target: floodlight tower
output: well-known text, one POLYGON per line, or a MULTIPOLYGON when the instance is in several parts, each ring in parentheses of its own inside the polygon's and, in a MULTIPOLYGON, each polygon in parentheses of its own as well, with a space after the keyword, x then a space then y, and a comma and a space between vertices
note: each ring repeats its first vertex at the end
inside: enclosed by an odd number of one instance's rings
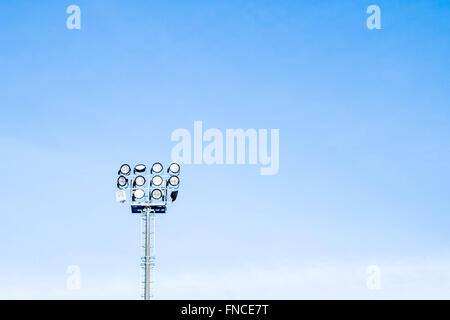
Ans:
POLYGON ((142 233, 143 237, 141 240, 143 250, 141 267, 143 268, 143 281, 144 287, 143 298, 148 301, 151 297, 151 270, 153 269, 155 257, 154 252, 155 214, 165 214, 167 210, 167 203, 176 201, 178 194, 180 166, 176 163, 172 163, 164 174, 162 164, 158 162, 153 164, 150 170, 147 170, 147 166, 143 164, 136 165, 132 171, 129 164, 124 164, 119 168, 117 183, 116 201, 123 203, 130 203, 132 214, 140 214, 144 227, 142 233))

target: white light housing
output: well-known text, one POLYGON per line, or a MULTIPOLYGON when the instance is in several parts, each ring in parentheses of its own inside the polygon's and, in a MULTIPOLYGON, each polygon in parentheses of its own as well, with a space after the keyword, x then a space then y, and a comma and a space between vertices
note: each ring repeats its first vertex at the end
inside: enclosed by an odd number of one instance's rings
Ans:
POLYGON ((128 184, 128 180, 125 176, 121 175, 121 177, 120 175, 117 181, 117 184, 118 188, 125 188, 128 184))
POLYGON ((152 180, 152 185, 156 186, 160 186, 162 184, 163 180, 161 176, 157 175, 153 177, 152 180))
POLYGON ((124 164, 120 167, 119 174, 125 175, 129 175, 131 170, 131 168, 128 164, 124 164))
POLYGON ((171 176, 169 179, 169 185, 173 187, 175 187, 179 185, 179 178, 176 176, 171 176))
POLYGON ((125 202, 126 200, 126 192, 124 190, 120 190, 116 192, 116 201, 119 202, 125 202))
POLYGON ((145 172, 146 168, 147 167, 143 164, 138 164, 137 166, 136 164, 134 171, 140 173, 145 172))
POLYGON ((144 190, 140 189, 136 189, 138 190, 135 190, 133 194, 136 199, 142 199, 145 195, 145 194, 144 190))
POLYGON ((154 163, 152 166, 152 170, 151 168, 152 173, 160 173, 163 169, 163 167, 161 163, 154 163))
POLYGON ((146 181, 144 177, 142 176, 137 176, 134 181, 135 185, 138 186, 142 186, 144 185, 146 181))
POLYGON ((175 163, 172 163, 169 167, 168 171, 170 174, 177 175, 180 173, 180 168, 179 164, 175 163))
POLYGON ((160 199, 162 197, 162 193, 160 189, 154 189, 151 194, 152 198, 155 199, 160 199))

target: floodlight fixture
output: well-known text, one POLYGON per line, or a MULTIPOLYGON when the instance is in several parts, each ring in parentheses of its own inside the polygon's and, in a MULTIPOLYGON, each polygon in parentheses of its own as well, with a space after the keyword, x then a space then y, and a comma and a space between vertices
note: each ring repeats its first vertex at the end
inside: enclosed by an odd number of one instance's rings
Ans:
POLYGON ((169 166, 168 170, 168 174, 169 173, 173 175, 178 175, 180 172, 180 168, 179 164, 175 163, 173 163, 169 166))
POLYGON ((140 189, 136 189, 133 193, 133 196, 137 199, 142 199, 145 195, 145 194, 144 190, 140 189))
POLYGON ((169 179, 169 185, 172 187, 177 187, 179 184, 179 180, 178 176, 171 176, 169 179))
POLYGON ((125 202, 127 199, 126 192, 123 190, 120 190, 116 191, 116 201, 119 202, 125 202))
POLYGON ((152 169, 151 170, 152 174, 154 173, 158 173, 162 172, 163 168, 162 164, 158 162, 152 165, 152 169))
POLYGON ((137 173, 141 173, 145 172, 146 168, 146 165, 142 164, 137 164, 139 165, 136 165, 134 169, 134 173, 139 172, 137 173))
POLYGON ((152 189, 151 197, 154 199, 160 199, 162 196, 162 191, 159 189, 154 189, 153 191, 152 189))
POLYGON ((161 176, 157 175, 153 176, 153 177, 151 181, 152 186, 160 186, 162 184, 163 180, 161 176))
POLYGON ((131 167, 127 164, 124 164, 120 167, 119 174, 125 175, 129 175, 131 171, 131 167))
POLYGON ((170 195, 172 202, 173 202, 177 199, 178 191, 179 190, 174 190, 176 191, 172 191, 170 195))
POLYGON ((134 183, 135 185, 140 187, 144 185, 146 181, 146 179, 142 176, 138 176, 134 179, 134 183))
POLYGON ((124 176, 122 175, 118 177, 117 182, 117 187, 121 189, 124 188, 126 188, 128 185, 128 179, 124 176))

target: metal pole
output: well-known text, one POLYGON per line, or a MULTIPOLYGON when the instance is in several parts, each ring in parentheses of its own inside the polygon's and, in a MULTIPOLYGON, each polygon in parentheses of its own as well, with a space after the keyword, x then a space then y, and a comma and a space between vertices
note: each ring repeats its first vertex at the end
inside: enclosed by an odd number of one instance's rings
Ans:
POLYGON ((145 239, 145 266, 144 264, 145 272, 144 297, 144 300, 150 300, 150 244, 150 231, 151 233, 150 219, 151 209, 147 207, 146 214, 145 239))

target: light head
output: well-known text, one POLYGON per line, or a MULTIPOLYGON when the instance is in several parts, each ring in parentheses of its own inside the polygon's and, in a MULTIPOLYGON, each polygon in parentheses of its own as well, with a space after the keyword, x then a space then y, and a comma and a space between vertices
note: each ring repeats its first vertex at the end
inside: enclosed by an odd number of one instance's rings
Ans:
POLYGON ((163 169, 163 167, 161 163, 157 162, 152 165, 151 172, 153 174, 161 173, 163 169))
POLYGON ((178 175, 180 172, 180 168, 179 164, 175 163, 172 163, 169 167, 167 171, 169 174, 174 175, 178 175))
POLYGON ((119 189, 123 189, 127 187, 128 185, 128 179, 124 176, 122 175, 118 177, 117 182, 117 186, 119 189))
POLYGON ((152 199, 158 200, 159 199, 162 197, 162 193, 160 189, 153 189, 151 195, 152 199))
POLYGON ((133 199, 137 199, 139 200, 143 198, 144 198, 145 194, 144 190, 140 189, 136 189, 135 191, 134 189, 133 195, 133 199))
POLYGON ((145 184, 146 180, 143 176, 137 176, 134 180, 134 185, 140 187, 141 187, 145 184))
POLYGON ((180 181, 178 176, 170 176, 169 180, 168 181, 169 186, 174 188, 178 187, 179 183, 179 181, 180 181))
POLYGON ((134 173, 142 173, 146 171, 146 166, 143 164, 140 164, 136 165, 134 169, 134 173))
POLYGON ((131 171, 131 167, 127 164, 123 164, 120 168, 118 174, 120 175, 124 175, 128 176, 129 175, 131 171))

